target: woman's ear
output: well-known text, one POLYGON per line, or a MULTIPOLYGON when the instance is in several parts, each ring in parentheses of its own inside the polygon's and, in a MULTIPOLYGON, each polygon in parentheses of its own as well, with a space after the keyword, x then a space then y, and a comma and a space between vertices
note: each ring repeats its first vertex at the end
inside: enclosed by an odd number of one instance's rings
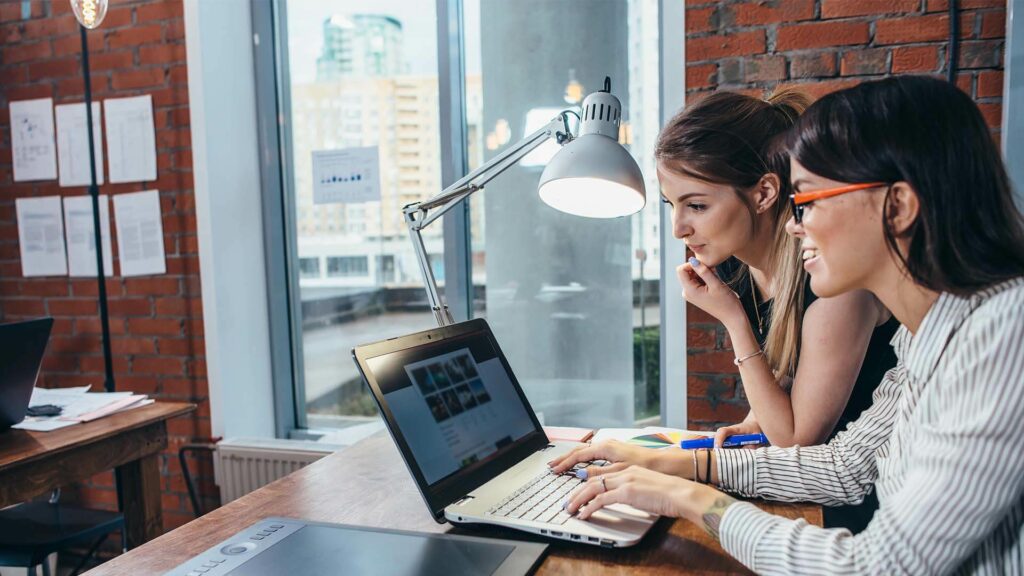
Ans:
POLYGON ((761 177, 755 188, 753 200, 756 212, 759 214, 767 212, 778 201, 778 197, 781 189, 781 181, 777 174, 771 173, 767 173, 761 177))
POLYGON ((888 194, 886 219, 894 236, 903 236, 911 229, 919 216, 920 206, 916 191, 907 182, 898 182, 893 184, 888 194))

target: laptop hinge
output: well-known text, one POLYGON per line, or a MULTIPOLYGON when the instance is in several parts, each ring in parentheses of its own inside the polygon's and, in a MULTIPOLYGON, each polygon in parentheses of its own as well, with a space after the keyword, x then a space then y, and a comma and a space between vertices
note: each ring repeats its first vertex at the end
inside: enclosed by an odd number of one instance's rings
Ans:
POLYGON ((459 506, 464 504, 474 499, 474 497, 470 495, 468 495, 453 503, 452 506, 459 506))

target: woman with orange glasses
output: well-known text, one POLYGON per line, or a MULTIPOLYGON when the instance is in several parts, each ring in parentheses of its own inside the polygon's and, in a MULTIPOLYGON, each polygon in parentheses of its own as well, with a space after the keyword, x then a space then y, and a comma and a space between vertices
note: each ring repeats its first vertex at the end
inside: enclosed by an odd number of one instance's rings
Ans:
MULTIPOLYGON (((865 83, 827 96, 809 108, 788 134, 794 213, 787 230, 801 242, 802 258, 815 293, 825 298, 855 290, 869 290, 903 324, 892 341, 899 362, 878 385, 871 408, 828 444, 809 447, 703 451, 620 449, 599 444, 574 454, 573 461, 614 460, 605 468, 588 468, 590 480, 572 495, 566 509, 587 519, 605 506, 622 503, 701 524, 747 567, 762 574, 1018 574, 1024 572, 1024 452, 1019 445, 1024 428, 1024 223, 999 154, 978 107, 956 87, 934 78, 906 76, 865 83), (846 528, 826 529, 763 512, 751 503, 736 500, 710 485, 744 496, 835 505, 856 501, 874 486, 881 504, 867 528, 855 538, 846 528)), ((706 310, 727 310, 735 296, 703 263, 683 265, 686 298, 706 310)), ((760 358, 755 339, 733 341, 737 357, 760 358)), ((761 362, 740 362, 742 377, 767 369, 761 362)))

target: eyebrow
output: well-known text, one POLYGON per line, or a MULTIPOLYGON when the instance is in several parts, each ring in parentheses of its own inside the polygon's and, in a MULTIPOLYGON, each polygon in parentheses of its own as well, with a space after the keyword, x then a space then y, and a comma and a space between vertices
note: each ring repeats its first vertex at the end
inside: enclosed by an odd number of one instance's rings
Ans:
MULTIPOLYGON (((702 192, 692 192, 683 195, 675 200, 678 202, 682 202, 692 197, 706 196, 706 194, 702 192)), ((661 195, 662 199, 668 201, 668 199, 662 190, 661 195)))

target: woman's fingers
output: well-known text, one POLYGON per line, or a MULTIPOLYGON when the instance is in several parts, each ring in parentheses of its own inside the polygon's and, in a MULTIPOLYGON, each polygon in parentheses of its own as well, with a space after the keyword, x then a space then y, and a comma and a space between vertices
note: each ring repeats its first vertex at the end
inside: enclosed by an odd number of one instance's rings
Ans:
POLYGON ((563 505, 567 513, 574 514, 578 512, 580 508, 592 501, 596 496, 604 492, 615 489, 617 485, 617 480, 624 472, 619 472, 589 479, 572 493, 563 505))
POLYGON ((630 466, 630 464, 625 462, 616 462, 618 463, 609 464, 605 466, 589 466, 584 469, 585 473, 582 477, 588 479, 603 475, 606 475, 624 470, 630 466))
POLYGON ((616 462, 622 459, 619 453, 620 442, 613 440, 593 445, 579 447, 560 458, 549 462, 549 466, 554 473, 558 474, 564 472, 580 462, 590 462, 596 460, 606 460, 612 462, 616 462))
POLYGON ((723 284, 712 268, 706 266, 694 257, 691 257, 688 261, 689 266, 693 270, 703 283, 709 287, 719 286, 723 284))
POLYGON ((734 425, 730 426, 722 427, 716 431, 714 438, 714 449, 722 448, 722 445, 727 437, 738 434, 738 427, 734 425))

